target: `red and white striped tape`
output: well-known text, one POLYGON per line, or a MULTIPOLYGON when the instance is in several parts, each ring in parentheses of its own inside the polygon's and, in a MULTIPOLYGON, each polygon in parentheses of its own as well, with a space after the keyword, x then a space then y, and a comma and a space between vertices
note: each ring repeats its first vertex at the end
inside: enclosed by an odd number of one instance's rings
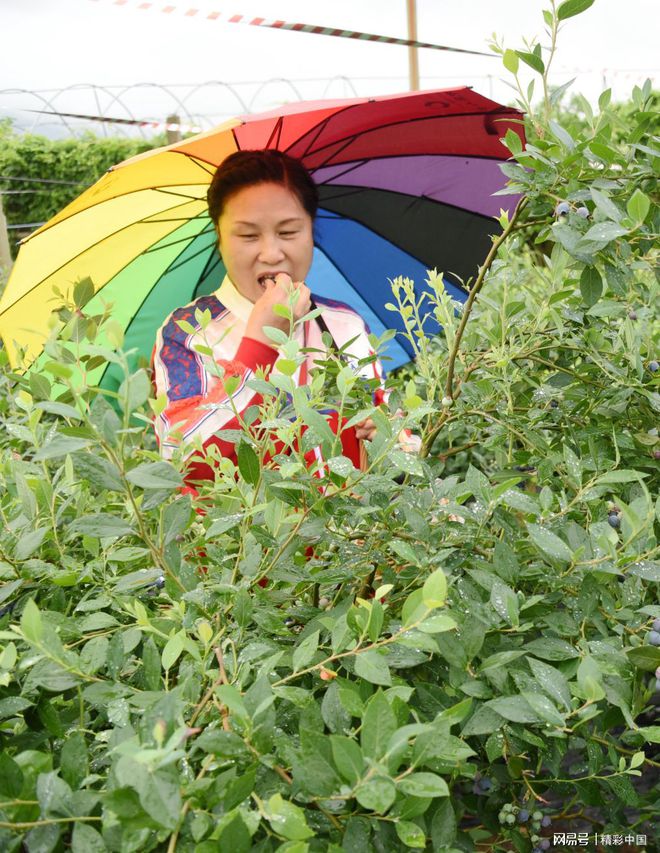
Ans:
POLYGON ((222 18, 223 22, 329 36, 419 48, 423 48, 492 57, 494 54, 407 39, 403 39, 356 31, 333 28, 301 23, 293 23, 275 19, 269 19, 238 14, 231 14, 205 10, 193 7, 177 6, 170 4, 163 5, 153 2, 142 2, 142 0, 92 0, 92 2, 104 2, 119 6, 131 6, 142 10, 159 11, 166 14, 182 14, 187 17, 198 17, 214 21, 222 18))

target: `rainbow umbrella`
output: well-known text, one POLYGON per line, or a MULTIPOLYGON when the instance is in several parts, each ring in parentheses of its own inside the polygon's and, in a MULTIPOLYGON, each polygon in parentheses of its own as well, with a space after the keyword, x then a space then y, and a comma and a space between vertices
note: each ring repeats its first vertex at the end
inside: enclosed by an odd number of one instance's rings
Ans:
MULTIPOLYGON (((391 298, 389 279, 402 275, 413 279, 420 294, 426 287, 427 269, 441 270, 450 295, 463 302, 466 296, 464 281, 473 276, 499 227, 494 218, 502 207, 512 209, 516 196, 493 197, 507 182, 499 167, 507 155, 500 139, 510 127, 522 136, 519 111, 499 105, 465 87, 381 97, 290 104, 276 111, 234 118, 211 131, 120 163, 24 242, 0 303, 0 333, 13 365, 23 348, 27 365, 38 360, 48 333, 54 288, 69 295, 78 279, 91 278, 95 290, 85 309, 98 314, 111 302, 113 317, 125 329, 125 348, 135 350, 135 359, 149 360, 157 330, 172 310, 218 288, 225 273, 206 205, 206 189, 219 162, 238 149, 277 148, 301 159, 319 185, 320 205, 315 232, 315 256, 308 280, 313 293, 349 303, 364 317, 377 335, 387 328, 402 328, 395 315, 384 307, 391 298)), ((410 344, 399 334, 389 343, 387 369, 403 364, 411 358, 410 344)), ((111 366, 99 380, 104 387, 115 386, 111 366)), ((428 332, 438 331, 431 321, 428 332)))

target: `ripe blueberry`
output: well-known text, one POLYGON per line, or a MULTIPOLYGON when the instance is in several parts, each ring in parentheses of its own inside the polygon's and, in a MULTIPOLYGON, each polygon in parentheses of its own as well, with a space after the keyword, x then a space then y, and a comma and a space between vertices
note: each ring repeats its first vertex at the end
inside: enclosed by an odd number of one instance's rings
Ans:
POLYGON ((539 846, 542 851, 547 850, 550 848, 551 843, 549 839, 546 838, 541 841, 539 846))
POLYGON ((529 811, 526 809, 521 809, 518 814, 518 822, 521 823, 526 823, 529 819, 529 815, 530 817, 529 811))
MULTIPOLYGON (((652 630, 658 632, 660 632, 660 618, 656 618, 653 623, 652 626, 652 630)), ((660 672, 656 673, 660 678, 660 672)))
POLYGON ((621 523, 620 517, 615 513, 610 513, 608 516, 608 523, 612 528, 617 529, 620 527, 621 523))
POLYGON ((648 367, 649 371, 653 373, 657 372, 660 368, 660 365, 657 360, 651 360, 653 361, 649 362, 648 367))
POLYGON ((589 211, 585 206, 581 206, 577 208, 576 213, 580 218, 587 219, 589 216, 589 211))
POLYGON ((553 399, 553 400, 550 401, 550 407, 553 408, 557 408, 559 407, 559 403, 558 401, 553 399))
POLYGON ((560 201, 556 206, 555 211, 555 216, 564 216, 568 214, 570 210, 570 206, 568 202, 564 201, 560 201))
POLYGON ((658 460, 660 459, 660 450, 656 450, 658 449, 654 450, 654 454, 653 454, 655 459, 658 460))
POLYGON ((628 312, 628 318, 634 321, 638 319, 638 315, 634 309, 628 312))
POLYGON ((648 640, 649 643, 654 646, 660 646, 660 632, 654 630, 649 633, 648 640))
POLYGON ((552 821, 551 820, 550 816, 546 815, 542 818, 541 822, 541 826, 545 828, 549 827, 550 826, 552 821))

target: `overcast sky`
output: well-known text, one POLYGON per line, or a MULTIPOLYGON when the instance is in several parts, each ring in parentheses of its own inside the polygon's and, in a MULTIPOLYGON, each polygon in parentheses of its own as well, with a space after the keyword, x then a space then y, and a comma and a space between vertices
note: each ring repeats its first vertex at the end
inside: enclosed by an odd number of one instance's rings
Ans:
MULTIPOLYGON (((174 11, 164 15, 165 0, 155 0, 149 10, 139 8, 141 0, 125 0, 121 6, 110 0, 0 0, 0 117, 11 114, 19 127, 55 133, 50 119, 25 111, 45 106, 34 96, 11 94, 10 89, 38 90, 61 111, 128 116, 161 120, 169 112, 177 112, 207 126, 245 109, 268 109, 297 98, 344 97, 406 90, 409 57, 407 48, 228 24, 222 18, 237 13, 406 37, 406 0, 168 0, 174 11), (100 93, 81 87, 59 94, 56 90, 78 84, 134 88, 100 93), (208 86, 194 94, 193 85, 213 81, 230 85, 208 86), (169 86, 168 96, 152 87, 134 85, 151 83, 169 86), (222 17, 212 22, 204 17, 210 11, 219 11, 222 17), (188 9, 199 9, 197 16, 186 16, 188 9)), ((574 88, 594 100, 606 82, 617 98, 625 98, 635 83, 657 75, 660 10, 659 0, 597 0, 587 12, 566 22, 560 36, 553 80, 557 85, 577 76, 574 88)), ((486 52, 489 36, 496 32, 510 47, 522 47, 522 39, 538 37, 545 43, 541 11, 550 0, 417 0, 418 39, 486 52)), ((512 98, 500 60, 420 49, 419 56, 422 89, 469 84, 483 94, 505 102, 512 98)))

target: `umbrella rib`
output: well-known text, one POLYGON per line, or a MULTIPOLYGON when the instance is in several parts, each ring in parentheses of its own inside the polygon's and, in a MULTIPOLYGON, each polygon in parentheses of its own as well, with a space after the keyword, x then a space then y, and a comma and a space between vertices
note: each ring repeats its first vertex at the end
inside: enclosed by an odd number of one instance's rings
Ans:
MULTIPOLYGON (((170 242, 149 247, 140 254, 144 255, 151 254, 159 251, 164 248, 170 248, 182 242, 190 241, 191 237, 183 237, 170 242)), ((209 234, 210 232, 203 230, 193 236, 193 240, 205 234, 209 234)))
POLYGON ((281 135, 283 126, 283 118, 281 115, 278 119, 274 128, 265 147, 266 149, 275 148, 279 148, 279 144, 281 139, 281 135), (275 138, 276 136, 276 141, 274 145, 272 144, 275 138))
POLYGON ((210 255, 204 268, 200 276, 193 292, 193 297, 197 299, 197 292, 201 282, 208 277, 215 268, 220 266, 222 263, 221 259, 218 253, 210 255))
MULTIPOLYGON (((177 257, 173 262, 168 265, 166 272, 168 273, 177 269, 186 264, 191 260, 206 252, 208 252, 210 247, 208 245, 203 247, 194 253, 188 256, 184 260, 180 260, 181 256, 185 251, 185 248, 177 257)), ((201 235, 196 235, 193 240, 197 239, 201 235)))
MULTIPOLYGON (((301 160, 310 153, 311 147, 318 138, 329 123, 331 119, 343 112, 349 108, 345 108, 335 112, 331 115, 326 117, 314 127, 309 130, 306 135, 312 134, 313 131, 316 131, 310 139, 307 147, 301 157, 301 160)), ((289 146, 288 150, 296 144, 295 142, 289 146)))
MULTIPOLYGON (((346 164, 346 168, 342 171, 332 176, 331 180, 335 180, 343 177, 373 160, 380 159, 386 159, 384 158, 361 158, 363 159, 346 164)), ((333 186, 328 182, 318 183, 318 186, 333 186)), ((312 177, 318 169, 323 167, 316 167, 318 168, 311 171, 312 177)), ((393 156, 391 159, 395 159, 393 156)))

